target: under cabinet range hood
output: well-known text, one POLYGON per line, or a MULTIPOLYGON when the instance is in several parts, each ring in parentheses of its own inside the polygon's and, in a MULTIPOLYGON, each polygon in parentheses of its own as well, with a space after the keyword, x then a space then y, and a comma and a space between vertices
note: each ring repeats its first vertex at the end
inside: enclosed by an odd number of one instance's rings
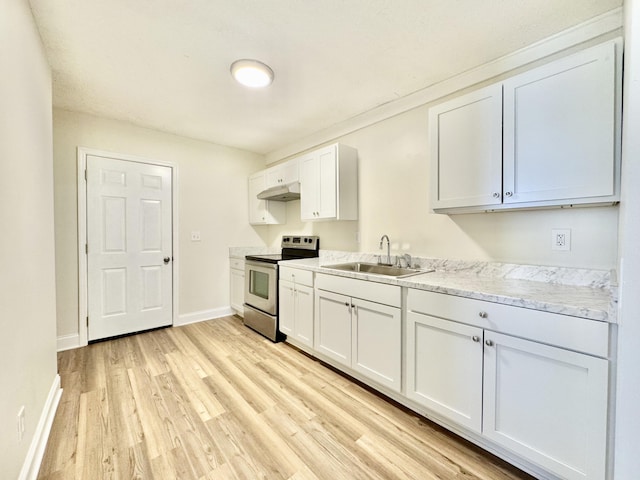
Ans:
POLYGON ((297 181, 292 183, 279 185, 267 189, 261 192, 256 197, 261 200, 269 200, 286 202, 287 201, 296 200, 300 198, 300 185, 297 181))

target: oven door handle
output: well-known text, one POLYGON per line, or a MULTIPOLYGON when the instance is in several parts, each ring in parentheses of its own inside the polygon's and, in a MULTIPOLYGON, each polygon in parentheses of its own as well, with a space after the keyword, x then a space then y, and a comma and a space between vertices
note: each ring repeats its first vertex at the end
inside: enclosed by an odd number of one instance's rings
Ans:
POLYGON ((278 269, 278 265, 265 262, 263 262, 252 260, 245 260, 245 268, 249 266, 254 267, 258 267, 255 269, 260 269, 272 271, 278 269))

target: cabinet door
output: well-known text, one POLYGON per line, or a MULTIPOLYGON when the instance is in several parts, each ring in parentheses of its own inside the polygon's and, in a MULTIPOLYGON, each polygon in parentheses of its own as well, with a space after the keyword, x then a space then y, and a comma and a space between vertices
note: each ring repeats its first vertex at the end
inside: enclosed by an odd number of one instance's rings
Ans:
POLYGON ((614 195, 616 168, 616 59, 615 44, 611 42, 578 53, 511 78, 504 82, 504 203, 574 199, 584 197, 604 197, 614 195))
POLYGON ((248 201, 249 209, 249 224, 267 224, 266 208, 266 201, 257 199, 257 195, 264 190, 266 186, 264 173, 263 173, 249 177, 248 195, 249 195, 248 201))
POLYGON ((337 155, 336 146, 332 145, 318 151, 318 173, 319 177, 318 200, 318 213, 317 218, 326 219, 336 218, 337 214, 337 155))
POLYGON ((352 318, 352 368, 381 384, 398 392, 401 390, 401 361, 402 357, 401 340, 401 309, 354 298, 353 303, 355 307, 352 318))
POLYGON ((295 289, 295 297, 296 301, 295 310, 295 338, 309 347, 313 347, 314 311, 314 290, 312 287, 296 284, 295 289))
POLYGON ((244 270, 230 269, 230 300, 231 306, 236 312, 242 316, 243 312, 244 294, 244 270))
POLYGON ((406 348, 407 392, 408 397, 442 416, 477 432, 481 432, 482 420, 482 358, 483 352, 482 337, 483 333, 482 329, 412 312, 407 312, 407 344, 406 348))
POLYGON ((431 159, 431 200, 433 209, 501 204, 502 198, 502 87, 498 84, 481 89, 435 106, 429 110, 430 151, 431 159))
POLYGON ((605 479, 607 436, 607 402, 608 364, 606 360, 487 331, 485 335, 484 362, 485 366, 484 385, 483 434, 498 443, 566 479, 605 479))
POLYGON ((299 181, 298 164, 298 160, 292 160, 266 170, 266 188, 293 183, 299 181))
POLYGON ((292 282, 281 280, 279 281, 278 302, 278 313, 279 331, 286 335, 294 335, 295 327, 295 319, 296 315, 295 306, 295 286, 292 282))
POLYGON ((274 224, 286 223, 286 204, 283 202, 275 202, 264 200, 260 200, 256 197, 259 193, 266 189, 266 174, 264 170, 249 177, 248 195, 249 215, 249 223, 253 225, 274 224))
POLYGON ((343 295, 319 290, 315 295, 316 310, 315 323, 314 348, 319 352, 349 367, 351 366, 351 298, 343 295))
POLYGON ((299 160, 300 176, 300 194, 301 220, 306 221, 316 219, 319 211, 319 187, 320 183, 319 176, 319 159, 316 153, 312 153, 303 157, 299 160))

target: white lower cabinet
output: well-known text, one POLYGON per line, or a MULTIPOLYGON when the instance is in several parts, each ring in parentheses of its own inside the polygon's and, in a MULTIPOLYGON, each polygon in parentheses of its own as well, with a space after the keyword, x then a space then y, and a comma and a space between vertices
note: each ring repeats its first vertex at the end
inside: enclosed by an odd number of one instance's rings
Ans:
POLYGON ((427 407, 442 416, 474 431, 480 433, 482 428, 482 371, 483 333, 482 329, 408 311, 407 318, 407 397, 427 407))
POLYGON ((352 299, 352 328, 351 365, 353 369, 387 387, 396 391, 401 391, 401 356, 402 352, 401 329, 401 309, 360 299, 352 299))
POLYGON ((278 315, 280 332, 285 334, 289 340, 293 339, 298 342, 309 347, 313 347, 314 303, 313 276, 312 272, 286 267, 280 267, 279 294, 279 311, 278 315))
POLYGON ((236 314, 243 316, 244 291, 245 283, 244 260, 240 259, 230 258, 230 305, 236 314))
POLYGON ((386 387, 399 392, 401 388, 402 354, 402 324, 400 304, 401 300, 400 287, 340 277, 332 277, 328 275, 318 275, 316 295, 315 338, 314 347, 316 351, 386 387), (345 292, 347 295, 325 290, 319 288, 326 288, 345 292), (370 299, 385 300, 392 304, 381 304, 370 299), (354 292, 368 299, 353 297, 354 292))
POLYGON ((566 479, 606 479, 608 360, 492 332, 485 332, 483 435, 566 479))
POLYGON ((480 445, 498 452, 544 478, 560 478, 570 480, 601 480, 609 478, 608 459, 609 324, 602 322, 408 288, 403 311, 402 289, 398 286, 320 273, 315 275, 315 290, 306 285, 293 269, 281 269, 280 290, 280 325, 283 332, 310 347, 309 352, 378 389, 417 411, 431 413, 445 425, 464 430, 480 445))
POLYGON ((297 285, 291 282, 281 280, 279 286, 279 328, 282 333, 286 334, 288 338, 292 337, 296 339, 309 347, 313 347, 313 288, 308 286, 301 285, 297 285))
POLYGON ((316 305, 315 350, 346 366, 351 367, 351 297, 327 291, 316 291, 316 305))
POLYGON ((410 289, 407 298, 407 324, 406 349, 407 397, 442 417, 475 432, 558 477, 571 480, 586 479, 601 480, 607 478, 607 431, 609 364, 608 359, 595 356, 606 350, 608 335, 602 335, 599 341, 593 341, 602 330, 601 322, 582 321, 582 331, 568 329, 567 324, 580 319, 410 289), (517 337, 530 330, 534 335, 555 346, 517 337), (491 331, 497 327, 511 328, 513 336, 491 331), (569 341, 572 349, 560 347, 569 341), (577 352, 575 348, 582 349, 587 353, 577 352))

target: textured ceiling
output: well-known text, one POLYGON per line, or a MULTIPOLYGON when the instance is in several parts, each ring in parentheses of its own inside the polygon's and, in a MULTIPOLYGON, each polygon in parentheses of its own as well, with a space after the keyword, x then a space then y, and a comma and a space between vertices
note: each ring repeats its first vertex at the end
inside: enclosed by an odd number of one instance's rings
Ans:
POLYGON ((54 107, 93 114, 185 136, 266 154, 315 132, 535 42, 621 5, 622 0, 153 0, 29 0, 53 70, 54 107), (270 65, 275 72, 275 82, 265 90, 248 90, 234 83, 228 66, 238 58, 256 58, 270 65))

